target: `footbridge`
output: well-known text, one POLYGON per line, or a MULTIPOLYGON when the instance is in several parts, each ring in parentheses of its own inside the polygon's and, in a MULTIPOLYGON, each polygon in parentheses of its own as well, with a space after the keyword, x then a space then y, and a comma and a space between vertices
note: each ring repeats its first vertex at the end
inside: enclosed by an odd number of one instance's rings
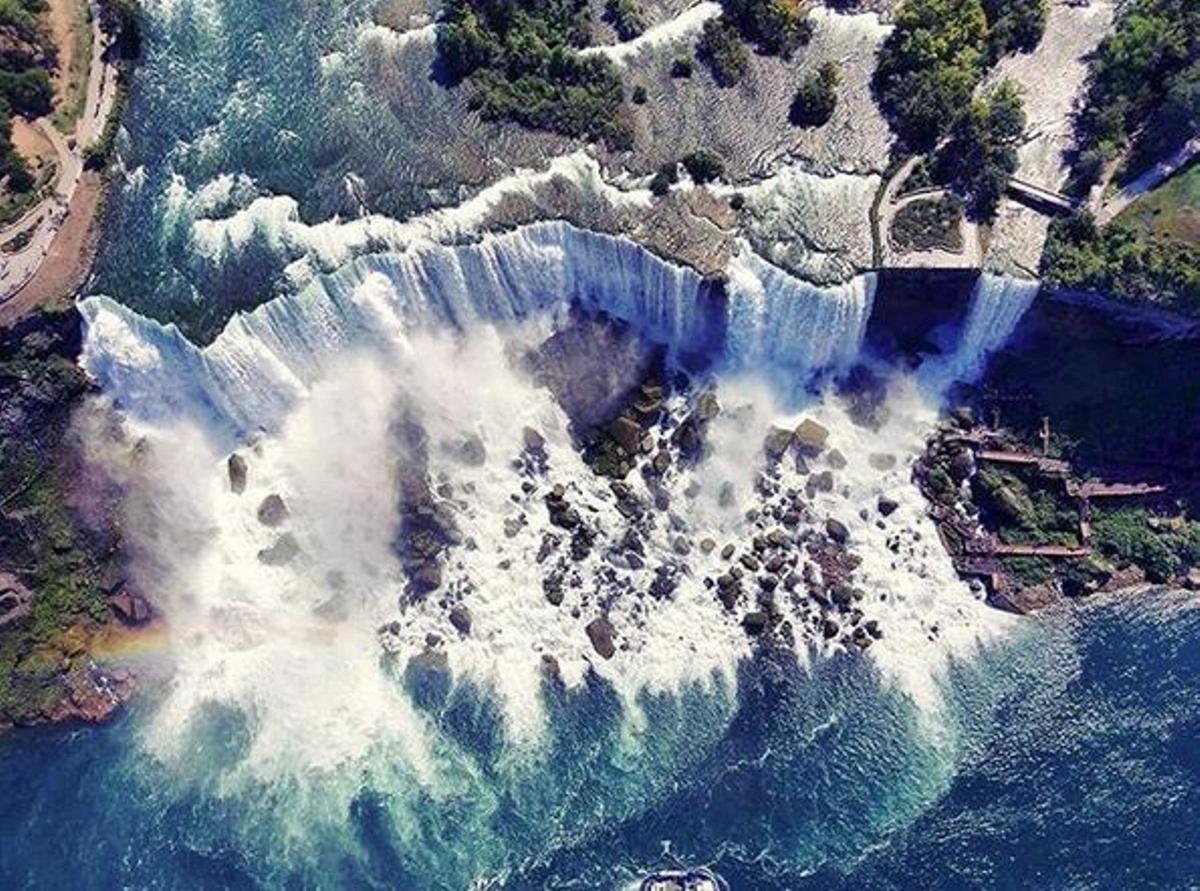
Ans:
POLYGON ((1036 211, 1053 215, 1068 215, 1074 213, 1081 205, 1080 200, 1012 176, 1007 183, 1006 192, 1012 198, 1036 211))

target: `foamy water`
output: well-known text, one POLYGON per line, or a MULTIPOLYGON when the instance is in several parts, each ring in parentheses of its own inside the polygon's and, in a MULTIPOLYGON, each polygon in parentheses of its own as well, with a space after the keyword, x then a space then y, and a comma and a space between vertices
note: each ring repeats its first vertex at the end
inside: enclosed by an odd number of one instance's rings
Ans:
MULTIPOLYGON (((814 369, 844 367, 856 357, 871 306, 871 284, 824 291, 798 282, 748 254, 732 268, 721 361, 711 382, 723 410, 712 426, 708 458, 694 467, 673 467, 660 482, 672 505, 646 532, 646 570, 618 574, 644 590, 655 566, 674 561, 688 567, 671 598, 616 594, 606 548, 623 526, 607 483, 582 462, 561 407, 512 358, 553 330, 564 297, 627 319, 647 333, 678 343, 702 342, 710 324, 695 314, 700 280, 620 241, 556 226, 535 227, 464 249, 431 248, 326 281, 235 320, 217 342, 201 352, 174 333, 109 302, 87 301, 86 365, 151 446, 137 473, 160 507, 128 532, 150 536, 141 584, 155 593, 171 625, 178 669, 148 737, 160 757, 182 758, 192 721, 216 702, 250 717, 254 737, 242 769, 261 776, 354 764, 381 746, 418 766, 416 776, 436 773, 425 720, 409 703, 395 672, 433 640, 450 674, 496 696, 511 740, 537 741, 546 729, 540 693, 546 656, 571 688, 595 673, 617 692, 634 727, 642 723, 640 696, 699 686, 728 697, 751 646, 737 613, 728 613, 703 581, 722 572, 721 546, 757 534, 746 513, 760 502, 754 490, 767 429, 814 417, 830 431, 828 446, 845 456, 833 491, 809 494, 813 526, 835 517, 849 529, 864 620, 877 619, 885 635, 864 655, 930 716, 939 708, 939 680, 948 662, 1004 632, 1005 619, 985 606, 954 573, 909 473, 937 416, 940 390, 952 376, 978 368, 1027 308, 1031 292, 989 277, 976 289, 958 350, 948 364, 891 379, 887 422, 876 432, 854 425, 837 397, 804 395, 802 383, 814 369), (443 587, 421 602, 405 598, 405 573, 393 549, 397 514, 398 416, 417 417, 428 438, 428 476, 452 510, 465 545, 447 552, 443 587), (541 591, 547 568, 538 559, 549 525, 542 498, 556 483, 600 531, 597 547, 570 567, 579 582, 558 607, 541 591), (530 492, 516 469, 526 426, 545 437, 548 468, 530 492), (617 653, 603 660, 592 647, 584 626, 603 613, 613 625, 617 653), (242 495, 231 493, 224 461, 239 441, 250 481, 242 495), (290 513, 280 528, 264 527, 255 514, 266 495, 281 495, 290 513), (284 565, 265 565, 259 556, 287 534, 298 553, 284 565), (447 445, 476 437, 487 459, 466 465, 447 445), (447 620, 451 602, 469 607, 472 631, 461 636, 447 620), (882 494, 900 505, 884 523, 873 507, 882 494), (685 561, 671 554, 681 533, 694 543, 685 561), (870 455, 893 457, 886 471, 873 466, 870 455), (718 545, 707 555, 693 546, 707 537, 718 545)), ((802 662, 841 648, 810 630, 810 608, 786 607, 802 662)), ((776 485, 804 489, 805 479, 785 462, 776 485)), ((649 502, 655 496, 636 474, 629 482, 649 502)), ((685 411, 686 396, 675 396, 667 409, 685 411)))

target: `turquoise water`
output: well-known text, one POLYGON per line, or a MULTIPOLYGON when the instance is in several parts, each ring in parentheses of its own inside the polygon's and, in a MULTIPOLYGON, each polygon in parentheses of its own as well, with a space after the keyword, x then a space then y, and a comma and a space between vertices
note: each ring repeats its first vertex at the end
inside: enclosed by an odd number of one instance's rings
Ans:
POLYGON ((157 766, 139 744, 139 728, 154 705, 145 701, 109 727, 24 733, 0 742, 0 879, 5 887, 392 887, 615 888, 662 860, 664 845, 688 863, 711 863, 737 888, 874 887, 1187 887, 1200 879, 1194 828, 1200 813, 1200 608, 1179 595, 1142 595, 1093 603, 1031 621, 1016 637, 952 671, 946 685, 947 707, 936 723, 947 738, 933 744, 906 700, 883 693, 863 660, 831 659, 810 672, 762 657, 744 668, 734 710, 700 695, 647 702, 654 732, 623 739, 617 703, 596 683, 578 695, 551 695, 553 738, 531 769, 527 753, 506 750, 487 702, 466 691, 418 695, 433 732, 453 748, 462 774, 460 795, 425 798, 396 775, 361 774, 347 809, 296 824, 315 804, 307 796, 335 777, 241 790, 233 779, 247 739, 244 715, 212 715, 193 731, 198 744, 185 777, 157 766))

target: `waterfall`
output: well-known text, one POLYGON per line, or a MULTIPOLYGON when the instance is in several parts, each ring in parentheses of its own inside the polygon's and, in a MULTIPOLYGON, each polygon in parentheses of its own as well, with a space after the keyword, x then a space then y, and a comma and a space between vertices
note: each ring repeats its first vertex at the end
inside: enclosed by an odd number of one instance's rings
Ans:
POLYGON ((423 242, 407 250, 365 256, 291 294, 234 318, 212 345, 197 349, 171 326, 163 327, 104 297, 91 298, 80 304, 89 332, 83 356, 85 367, 132 412, 148 418, 190 414, 217 418, 236 438, 260 428, 273 429, 291 406, 350 349, 395 342, 418 330, 465 329, 482 322, 512 323, 570 304, 612 314, 679 352, 704 351, 737 366, 771 363, 805 375, 821 368, 845 366, 857 356, 871 307, 875 281, 869 274, 840 287, 823 288, 797 280, 746 250, 731 264, 726 290, 692 270, 666 262, 630 240, 578 229, 563 222, 547 221, 457 247, 423 242))
POLYGON ((935 372, 941 383, 947 385, 956 381, 974 381, 983 374, 989 356, 1006 343, 1038 293, 1040 283, 984 272, 979 278, 972 292, 968 310, 955 351, 935 372))
POLYGON ((831 368, 845 368, 858 357, 872 308, 876 281, 874 274, 861 275, 841 286, 822 287, 797 279, 746 250, 729 266, 730 298, 727 352, 736 364, 765 363, 806 372, 831 368))

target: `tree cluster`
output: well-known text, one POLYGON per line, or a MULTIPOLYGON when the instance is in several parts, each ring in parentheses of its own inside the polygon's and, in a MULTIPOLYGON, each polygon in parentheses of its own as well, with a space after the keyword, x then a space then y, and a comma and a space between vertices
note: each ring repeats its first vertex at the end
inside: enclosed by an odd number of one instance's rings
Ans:
POLYGON ((893 129, 915 150, 928 150, 950 131, 971 104, 971 97, 989 66, 1009 51, 1034 49, 1045 27, 1046 0, 981 0, 904 0, 897 12, 895 28, 881 49, 874 85, 879 102, 893 129))
POLYGON ((810 42, 814 27, 807 16, 808 8, 804 0, 721 0, 722 14, 706 23, 697 47, 699 57, 708 64, 719 85, 728 86, 738 82, 747 70, 749 57, 745 44, 752 44, 759 53, 790 59, 795 51, 810 42))
POLYGON ((1106 163, 1117 158, 1140 130, 1155 150, 1165 149, 1200 130, 1200 5, 1193 0, 1131 0, 1121 6, 1113 33, 1103 40, 1091 61, 1086 102, 1077 122, 1079 151, 1074 173, 1077 186, 1084 187, 1096 181, 1106 163))
POLYGON ((1005 80, 985 97, 972 101, 965 113, 958 117, 947 143, 937 154, 934 161, 934 176, 937 181, 948 185, 965 200, 968 213, 977 220, 989 220, 994 217, 1009 179, 1018 167, 1017 149, 1026 124, 1021 98, 1015 86, 1005 80))
POLYGON ((1042 278, 1051 287, 1067 287, 1100 292, 1122 299, 1155 302, 1192 315, 1200 315, 1200 248, 1182 241, 1140 234, 1131 227, 1118 223, 1099 228, 1087 213, 1052 222, 1042 258, 1042 278))
POLYGON ((646 30, 647 22, 643 11, 635 0, 608 0, 606 7, 606 16, 621 40, 626 41, 634 39, 646 30))
POLYGON ((627 148, 633 138, 624 114, 623 87, 615 67, 605 57, 581 55, 578 50, 586 45, 591 31, 587 0, 450 0, 438 36, 439 54, 450 75, 456 80, 467 79, 472 87, 471 103, 487 120, 509 119, 526 126, 574 136, 605 140, 614 148, 627 148))
POLYGON ((53 99, 53 88, 47 71, 39 66, 38 58, 46 55, 44 29, 36 16, 47 9, 44 0, 0 0, 0 180, 10 192, 26 192, 34 186, 34 179, 27 165, 12 143, 12 117, 16 114, 32 118, 50 113, 53 99))

